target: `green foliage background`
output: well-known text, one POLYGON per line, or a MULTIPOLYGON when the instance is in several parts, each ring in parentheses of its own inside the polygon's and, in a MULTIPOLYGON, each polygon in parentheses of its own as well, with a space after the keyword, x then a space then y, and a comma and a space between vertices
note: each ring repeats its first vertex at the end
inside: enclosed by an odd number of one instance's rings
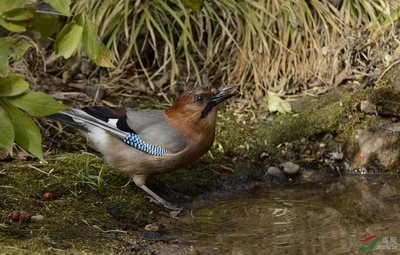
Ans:
MULTIPOLYGON (((39 128, 29 116, 40 117, 47 116, 68 108, 44 93, 31 91, 30 87, 22 75, 14 74, 9 65, 10 60, 21 61, 26 51, 32 46, 30 40, 21 40, 17 42, 12 35, 0 39, 0 138, 0 148, 6 148, 12 155, 14 141, 24 149, 44 161, 42 150, 42 137, 39 128)), ((55 53, 66 58, 71 56, 82 41, 88 55, 96 64, 106 67, 114 67, 111 62, 113 55, 101 42, 97 37, 97 28, 95 24, 87 19, 85 14, 79 13, 72 20, 66 23, 57 36, 55 43, 55 53)), ((29 31, 40 34, 41 40, 46 40, 58 30, 58 19, 54 14, 38 12, 34 6, 27 6, 26 0, 0 0, 0 26, 14 33, 29 31)), ((70 1, 46 0, 53 8, 66 16, 70 16, 70 1)), ((34 89, 35 84, 31 84, 34 89)))

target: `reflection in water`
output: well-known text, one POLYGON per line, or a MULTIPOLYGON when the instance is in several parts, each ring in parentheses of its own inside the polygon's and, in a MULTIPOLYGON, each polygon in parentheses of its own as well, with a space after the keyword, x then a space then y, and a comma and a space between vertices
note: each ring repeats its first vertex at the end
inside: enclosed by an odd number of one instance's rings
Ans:
POLYGON ((366 249, 375 254, 395 254, 400 253, 400 245, 395 249, 400 241, 400 187, 398 177, 391 176, 386 178, 380 177, 350 176, 328 183, 287 185, 278 189, 261 189, 224 198, 216 202, 199 205, 193 212, 193 216, 187 216, 185 228, 191 229, 182 237, 199 250, 211 254, 364 254, 366 249))

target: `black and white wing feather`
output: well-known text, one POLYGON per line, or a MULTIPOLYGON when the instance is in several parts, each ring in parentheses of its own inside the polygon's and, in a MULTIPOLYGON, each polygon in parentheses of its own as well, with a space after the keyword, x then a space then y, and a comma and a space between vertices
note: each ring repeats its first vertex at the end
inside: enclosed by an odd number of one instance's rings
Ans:
POLYGON ((99 128, 116 137, 135 148, 146 152, 150 154, 159 156, 180 151, 184 149, 186 145, 186 141, 184 137, 171 126, 165 116, 163 111, 159 110, 128 110, 121 108, 117 108, 97 106, 96 107, 80 108, 71 108, 50 116, 48 118, 86 130, 90 133, 94 127, 99 128))

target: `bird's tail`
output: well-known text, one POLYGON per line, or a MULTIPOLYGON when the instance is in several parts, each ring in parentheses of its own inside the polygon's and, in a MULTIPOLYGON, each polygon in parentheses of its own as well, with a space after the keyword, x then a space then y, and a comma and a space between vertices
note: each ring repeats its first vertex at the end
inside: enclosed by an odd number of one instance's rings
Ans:
POLYGON ((65 124, 73 126, 77 128, 82 129, 88 131, 87 126, 84 125, 84 124, 74 121, 74 119, 70 116, 66 114, 63 112, 59 112, 57 113, 52 115, 46 116, 46 118, 51 120, 59 122, 65 124))
POLYGON ((108 120, 102 119, 97 118, 89 114, 85 111, 81 109, 77 108, 71 108, 66 110, 65 110, 46 117, 48 118, 66 124, 71 125, 76 127, 90 132, 93 126, 98 127, 108 132, 121 139, 123 139, 129 133, 120 130, 116 127, 115 123, 109 122, 108 120))

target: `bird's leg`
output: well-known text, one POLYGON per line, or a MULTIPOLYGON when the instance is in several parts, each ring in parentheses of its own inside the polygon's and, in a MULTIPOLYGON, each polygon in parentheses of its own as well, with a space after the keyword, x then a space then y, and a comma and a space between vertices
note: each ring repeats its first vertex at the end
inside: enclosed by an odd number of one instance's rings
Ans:
POLYGON ((166 208, 173 211, 180 211, 183 209, 171 205, 151 190, 143 184, 141 185, 139 185, 139 187, 148 193, 152 198, 150 201, 160 205, 162 205, 166 208))
POLYGON ((192 198, 181 193, 175 191, 167 184, 156 177, 155 176, 151 176, 152 179, 160 185, 162 189, 177 197, 186 199, 190 199, 192 198))

